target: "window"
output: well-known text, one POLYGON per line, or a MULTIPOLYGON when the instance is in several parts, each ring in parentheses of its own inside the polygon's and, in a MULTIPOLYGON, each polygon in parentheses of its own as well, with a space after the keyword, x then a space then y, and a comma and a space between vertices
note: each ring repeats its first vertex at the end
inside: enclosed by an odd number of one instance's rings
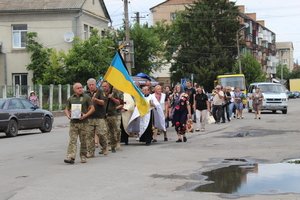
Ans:
POLYGON ((103 29, 101 32, 101 36, 104 37, 106 33, 103 29))
POLYGON ((27 100, 23 99, 21 99, 21 101, 23 105, 25 108, 26 109, 32 109, 34 106, 32 103, 27 100))
POLYGON ((27 31, 27 27, 26 23, 25 25, 19 24, 21 25, 12 25, 12 38, 13 48, 25 48, 26 46, 26 37, 27 31))
POLYGON ((13 74, 13 81, 14 85, 27 86, 27 74, 13 74))
POLYGON ((93 27, 86 24, 85 23, 83 29, 84 27, 84 39, 86 40, 90 37, 91 33, 91 32, 93 29, 93 27))
POLYGON ((12 109, 10 110, 17 109, 24 109, 24 107, 21 103, 19 99, 12 99, 9 104, 8 107, 8 109, 12 109))
POLYGON ((93 29, 94 28, 90 26, 89 29, 90 35, 91 33, 93 29))
POLYGON ((20 87, 20 95, 26 95, 27 93, 28 77, 28 75, 26 74, 13 74, 13 84, 15 85, 19 85, 20 87))
POLYGON ((288 60, 287 59, 283 59, 283 64, 287 64, 288 62, 288 60))
POLYGON ((84 39, 88 39, 89 38, 89 34, 88 25, 84 24, 84 39))

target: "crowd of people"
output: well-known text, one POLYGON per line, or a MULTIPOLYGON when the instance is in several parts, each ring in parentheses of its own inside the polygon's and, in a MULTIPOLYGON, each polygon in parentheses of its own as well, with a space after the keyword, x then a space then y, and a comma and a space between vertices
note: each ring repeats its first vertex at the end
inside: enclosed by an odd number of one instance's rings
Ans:
MULTIPOLYGON (((108 82, 103 81, 100 87, 97 87, 97 82, 94 78, 90 78, 87 82, 87 89, 85 92, 81 83, 74 83, 73 88, 74 93, 68 100, 65 110, 65 114, 70 120, 69 141, 65 163, 74 164, 76 156, 78 137, 80 141, 80 158, 82 163, 86 163, 88 158, 93 158, 99 147, 99 154, 108 155, 109 151, 115 153, 121 148, 120 143, 129 144, 129 136, 135 136, 137 141, 150 145, 158 141, 158 135, 162 134, 165 142, 169 140, 168 138, 167 129, 173 127, 177 134, 177 138, 176 143, 187 142, 186 132, 204 132, 208 116, 212 115, 216 124, 230 122, 233 117, 237 119, 243 119, 244 99, 247 97, 241 92, 240 88, 233 88, 229 86, 224 87, 217 85, 211 94, 206 93, 203 87, 196 84, 193 85, 191 81, 187 81, 185 87, 180 84, 174 85, 173 91, 169 86, 163 87, 160 85, 152 86, 150 81, 145 83, 143 86, 137 85, 148 102, 150 106, 149 112, 146 115, 140 116, 134 100, 132 96, 114 89, 108 82)), ((255 111, 255 119, 261 119, 260 110, 263 96, 258 87, 252 98, 255 111)))

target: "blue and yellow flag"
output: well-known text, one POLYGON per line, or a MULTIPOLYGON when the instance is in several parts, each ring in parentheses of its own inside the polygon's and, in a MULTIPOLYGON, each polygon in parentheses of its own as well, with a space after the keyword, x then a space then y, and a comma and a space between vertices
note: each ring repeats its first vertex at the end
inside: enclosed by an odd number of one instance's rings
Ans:
POLYGON ((117 52, 112 61, 111 65, 108 69, 104 77, 105 81, 106 80, 114 87, 118 90, 123 91, 121 92, 127 93, 133 96, 135 100, 135 102, 141 116, 143 116, 148 113, 149 109, 149 104, 142 93, 140 89, 135 85, 133 81, 125 67, 122 59, 119 53, 117 52))

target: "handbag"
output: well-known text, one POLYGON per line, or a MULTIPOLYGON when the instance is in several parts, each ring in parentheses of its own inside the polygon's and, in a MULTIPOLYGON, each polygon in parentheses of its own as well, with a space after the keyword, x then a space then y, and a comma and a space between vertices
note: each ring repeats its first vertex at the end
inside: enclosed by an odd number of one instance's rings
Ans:
POLYGON ((210 124, 211 124, 215 123, 215 120, 213 116, 209 113, 207 117, 207 123, 210 124))

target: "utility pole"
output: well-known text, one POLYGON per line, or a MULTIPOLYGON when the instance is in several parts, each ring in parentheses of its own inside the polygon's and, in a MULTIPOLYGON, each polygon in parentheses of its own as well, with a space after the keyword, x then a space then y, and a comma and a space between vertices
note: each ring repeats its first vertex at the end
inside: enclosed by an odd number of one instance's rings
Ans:
POLYGON ((129 75, 131 75, 132 62, 131 57, 131 53, 133 53, 129 50, 131 50, 130 33, 129 24, 128 7, 128 0, 124 0, 124 8, 125 22, 124 20, 125 26, 125 47, 124 59, 126 66, 128 70, 129 75))
POLYGON ((135 12, 136 16, 136 18, 135 16, 137 24, 140 24, 140 13, 139 12, 135 12))
POLYGON ((135 12, 135 17, 131 17, 135 19, 137 24, 140 24, 140 19, 143 18, 147 18, 144 16, 140 16, 140 12, 135 12))
POLYGON ((239 73, 242 74, 242 69, 241 62, 240 53, 239 38, 239 32, 244 29, 249 27, 249 24, 248 23, 244 23, 244 24, 236 33, 236 39, 237 47, 238 59, 239 73))

